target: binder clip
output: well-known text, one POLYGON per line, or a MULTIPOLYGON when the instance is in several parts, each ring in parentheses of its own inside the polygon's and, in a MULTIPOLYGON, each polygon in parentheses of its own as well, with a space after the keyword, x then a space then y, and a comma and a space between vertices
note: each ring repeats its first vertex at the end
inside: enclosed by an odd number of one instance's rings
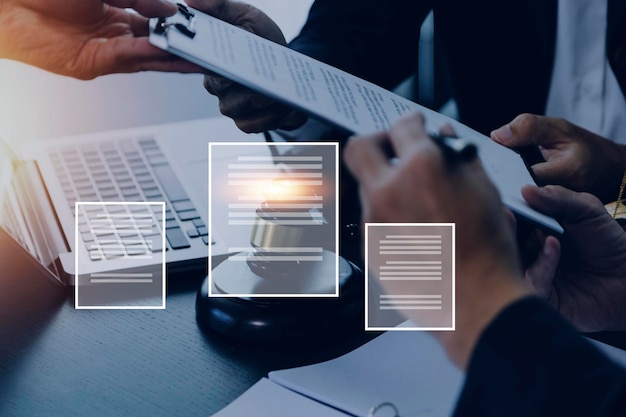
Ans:
POLYGON ((195 27, 195 13, 189 9, 186 5, 177 2, 178 10, 178 14, 170 18, 176 21, 167 21, 166 18, 159 18, 156 26, 154 30, 155 34, 166 34, 170 27, 173 27, 186 36, 192 39, 196 36, 195 27))

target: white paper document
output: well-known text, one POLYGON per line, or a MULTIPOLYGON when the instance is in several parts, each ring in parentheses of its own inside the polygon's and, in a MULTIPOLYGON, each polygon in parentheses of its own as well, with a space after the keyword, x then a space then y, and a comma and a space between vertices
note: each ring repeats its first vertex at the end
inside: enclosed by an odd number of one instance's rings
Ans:
POLYGON ((385 129, 408 113, 418 111, 424 114, 428 131, 436 132, 445 123, 452 125, 458 135, 478 145, 479 155, 490 178, 495 182, 505 204, 518 213, 561 234, 562 228, 555 220, 533 210, 523 201, 520 192, 522 185, 535 183, 520 157, 514 152, 497 144, 487 137, 448 117, 426 108, 378 86, 338 69, 198 11, 191 9, 194 16, 179 14, 163 22, 152 18, 150 40, 155 45, 271 97, 289 104, 317 117, 357 134, 368 134, 385 129))
POLYGON ((269 379, 283 386, 311 398, 353 415, 366 417, 370 409, 384 402, 390 402, 395 405, 401 415, 420 416, 451 416, 464 379, 463 374, 450 362, 439 344, 426 332, 388 332, 363 346, 337 359, 309 366, 273 372, 269 374, 269 379))
MULTIPOLYGON (((270 372, 269 378, 263 378, 230 404, 212 417, 238 417, 242 416, 271 417, 289 417, 293 416, 312 417, 338 417, 349 416, 366 417, 372 407, 385 403, 392 403, 396 408, 400 416, 423 417, 449 417, 453 413, 465 379, 463 373, 450 362, 441 347, 432 336, 425 332, 387 332, 353 351, 333 360, 301 367, 270 372)), ((593 344, 618 364, 626 367, 626 351, 592 340, 593 344)), ((399 326, 408 328, 415 325, 408 320, 399 326)))
POLYGON ((213 416, 224 417, 251 415, 260 416, 343 416, 343 412, 353 416, 367 417, 369 409, 385 402, 393 403, 400 414, 417 417, 446 417, 451 415, 464 380, 462 373, 449 361, 439 344, 426 332, 387 332, 357 349, 334 360, 298 368, 277 371, 269 373, 269 380, 263 379, 231 404, 213 416))
POLYGON ((212 416, 217 417, 241 417, 245 416, 264 417, 292 417, 296 416, 301 417, 349 417, 349 415, 328 407, 313 400, 307 398, 268 380, 266 377, 260 380, 237 399, 217 413, 212 416))

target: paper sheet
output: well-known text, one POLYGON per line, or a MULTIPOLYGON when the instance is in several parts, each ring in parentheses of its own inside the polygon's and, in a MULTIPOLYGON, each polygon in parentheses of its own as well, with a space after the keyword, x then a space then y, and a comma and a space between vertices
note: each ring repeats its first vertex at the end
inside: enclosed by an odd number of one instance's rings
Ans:
MULTIPOLYGON (((212 417, 237 417, 253 415, 257 417, 291 417, 295 415, 305 417, 344 417, 348 415, 366 417, 371 407, 384 402, 391 402, 396 406, 401 415, 415 417, 447 417, 452 414, 464 381, 464 376, 447 358, 439 344, 426 332, 407 331, 403 332, 387 332, 350 353, 329 361, 302 367, 270 372, 269 379, 263 378, 229 405, 212 417)), ((591 340, 594 345, 621 366, 626 366, 626 352, 600 342, 591 340)), ((400 326, 411 327, 410 321, 400 326)))
MULTIPOLYGON (((514 152, 497 144, 487 137, 445 116, 410 101, 400 96, 355 76, 200 12, 195 10, 195 37, 191 38, 171 26, 164 35, 151 33, 150 38, 152 43, 201 66, 221 74, 240 83, 357 134, 368 134, 385 129, 409 112, 419 111, 425 115, 428 131, 436 132, 445 123, 452 124, 458 135, 477 144, 480 157, 489 176, 500 192, 504 203, 516 212, 558 233, 562 232, 561 226, 553 219, 537 212, 528 207, 521 197, 520 190, 523 185, 535 183, 520 157, 514 152)), ((153 19, 150 25, 154 29, 157 21, 153 19)))
POLYGON ((292 417, 296 416, 301 417, 348 417, 348 415, 328 407, 324 405, 293 392, 274 383, 265 378, 263 378, 230 404, 212 416, 215 417, 243 417, 247 416, 262 417, 292 417))
POLYGON ((391 402, 396 405, 401 415, 418 416, 447 416, 451 415, 464 380, 463 374, 449 361, 439 344, 427 332, 388 332, 357 349, 339 358, 322 363, 303 367, 271 372, 269 378, 278 384, 316 400, 357 416, 366 417, 370 408, 384 402, 391 402))

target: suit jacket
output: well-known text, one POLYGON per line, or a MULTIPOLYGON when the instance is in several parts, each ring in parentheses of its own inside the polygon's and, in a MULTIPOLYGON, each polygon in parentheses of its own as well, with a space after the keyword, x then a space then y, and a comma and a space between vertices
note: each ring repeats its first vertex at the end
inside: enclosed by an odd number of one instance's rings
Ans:
MULTIPOLYGON (((389 89, 393 88, 408 76, 416 73, 418 64, 418 46, 421 24, 430 11, 434 10, 436 31, 441 41, 449 79, 462 122, 486 134, 524 112, 543 114, 547 102, 555 49, 558 0, 519 0, 515 1, 489 0, 316 0, 312 6, 307 20, 301 32, 290 44, 292 48, 389 89)), ((626 0, 608 0, 607 55, 622 89, 626 93, 626 0)), ((362 266, 358 232, 360 217, 357 189, 351 177, 342 172, 342 202, 355 201, 355 205, 341 204, 341 254, 362 266)), ((326 132, 326 139, 340 139, 342 132, 326 132)), ((304 136, 317 137, 317 132, 304 136)))
POLYGON ((626 370, 612 362, 581 336, 553 310, 539 299, 527 298, 511 305, 498 315, 481 336, 471 358, 464 387, 456 407, 454 417, 572 416, 626 416, 626 370))
MULTIPOLYGON (((467 0, 316 0, 300 35, 292 42, 291 47, 387 88, 391 88, 417 70, 417 46, 421 24, 430 10, 434 11, 436 30, 442 42, 444 56, 453 94, 457 102, 461 121, 473 128, 486 133, 510 121, 517 115, 524 112, 542 114, 545 110, 553 65, 557 17, 557 0, 519 0, 515 2, 496 0, 471 1, 467 0)), ((607 45, 607 57, 623 92, 626 92, 626 2, 622 0, 608 0, 607 45)))

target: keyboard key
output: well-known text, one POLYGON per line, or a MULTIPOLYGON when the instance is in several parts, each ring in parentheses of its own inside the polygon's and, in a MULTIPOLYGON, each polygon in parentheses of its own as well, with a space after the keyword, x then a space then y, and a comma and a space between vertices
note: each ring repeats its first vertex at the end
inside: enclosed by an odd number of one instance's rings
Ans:
POLYGON ((141 201, 142 199, 138 191, 132 190, 123 190, 122 193, 124 200, 132 202, 141 201))
POLYGON ((95 236, 92 234, 87 232, 85 233, 81 233, 82 240, 86 243, 94 242, 95 240, 95 236))
POLYGON ((180 212, 178 213, 179 217, 182 221, 185 221, 195 219, 200 217, 199 213, 195 210, 188 210, 190 211, 186 211, 180 212))
POLYGON ((207 236, 208 234, 208 230, 206 226, 200 226, 202 227, 198 227, 197 230, 201 237, 202 236, 207 236))
POLYGON ((105 202, 117 202, 121 201, 121 197, 116 193, 112 193, 110 194, 102 195, 101 199, 105 202))
POLYGON ((84 192, 89 192, 93 191, 93 188, 90 183, 84 183, 83 184, 79 184, 76 188, 79 193, 84 192))
POLYGON ((138 179, 139 184, 142 189, 148 189, 158 187, 157 183, 156 183, 152 177, 147 177, 149 178, 143 178, 139 180, 138 179))
POLYGON ((187 230, 187 235, 191 238, 195 238, 200 236, 196 228, 191 228, 187 230))
POLYGON ((104 256, 103 255, 102 251, 98 250, 92 250, 94 251, 89 251, 89 256, 92 261, 97 261, 102 260, 104 256))
POLYGON ((127 206, 121 205, 111 205, 106 208, 107 212, 111 214, 116 214, 125 213, 127 212, 126 207, 127 206))
POLYGON ((175 211, 178 212, 190 210, 196 209, 195 208, 193 204, 190 200, 183 200, 185 201, 181 201, 172 203, 172 205, 175 211))
POLYGON ((164 197, 160 192, 161 191, 151 191, 145 193, 146 199, 149 201, 163 201, 164 197))
POLYGON ((162 152, 157 148, 146 148, 144 152, 146 156, 163 156, 162 152))
POLYGON ((131 213, 135 213, 134 217, 136 218, 140 218, 151 217, 151 212, 149 208, 143 205, 131 205, 130 208, 131 213))
POLYGON ((147 247, 142 244, 138 244, 140 245, 136 245, 128 246, 126 248, 127 254, 130 256, 134 256, 143 255, 147 253, 148 253, 147 247))
POLYGON ((151 174, 148 170, 142 170, 132 170, 135 174, 136 178, 139 182, 146 181, 151 181, 153 180, 153 176, 151 174))
POLYGON ((98 187, 98 192, 99 190, 102 195, 112 194, 113 193, 117 193, 117 191, 114 186, 108 184, 104 184, 100 187, 98 187))
POLYGON ((149 194, 153 195, 156 193, 160 193, 160 189, 155 184, 154 186, 140 185, 142 190, 143 190, 144 194, 148 195, 149 194))
POLYGON ((79 196, 82 201, 96 201, 98 200, 96 192, 92 191, 88 192, 79 192, 79 196))
POLYGON ((84 187, 90 188, 92 187, 91 183, 92 182, 88 179, 82 178, 84 179, 77 179, 75 182, 75 186, 79 189, 86 188, 84 187))
POLYGON ((90 232, 94 235, 99 239, 107 239, 115 237, 113 232, 105 229, 94 229, 90 232))
POLYGON ((119 144, 122 151, 123 152, 129 156, 127 157, 137 157, 140 155, 134 144, 132 142, 124 141, 120 141, 119 144))
POLYGON ((115 181, 118 185, 120 182, 127 181, 131 180, 131 176, 127 172, 123 171, 125 172, 118 172, 113 174, 115 181))
POLYGON ((151 224, 153 225, 148 225, 142 226, 139 230, 143 236, 149 236, 154 234, 158 232, 160 228, 155 224, 151 224))
POLYGON ((146 243, 148 247, 151 252, 161 252, 163 249, 162 235, 153 235, 151 236, 146 236, 146 243))
POLYGON ((173 202, 185 200, 189 199, 181 184, 177 178, 174 172, 169 165, 159 165, 153 167, 155 175, 156 175, 169 199, 173 202))
POLYGON ((166 229, 176 228, 180 227, 178 225, 178 222, 174 219, 168 219, 170 220, 166 220, 166 229))
POLYGON ((202 240, 204 244, 208 246, 208 241, 209 243, 208 236, 202 236, 202 240))
POLYGON ((101 180, 96 180, 96 185, 98 189, 102 192, 104 192, 108 190, 115 190, 115 184, 111 181, 108 179, 99 179, 101 180))
POLYGON ((198 218, 193 220, 193 225, 196 227, 203 227, 205 226, 204 222, 200 219, 198 218))
POLYGON ((168 241, 170 245, 173 249, 181 249, 191 247, 187 240, 183 231, 179 228, 173 228, 167 229, 166 236, 168 241))
POLYGON ((154 139, 150 137, 143 137, 145 138, 140 138, 138 141, 139 145, 143 148, 158 148, 158 146, 155 139, 154 139))
POLYGON ((126 254, 123 248, 119 243, 114 243, 116 244, 103 244, 102 247, 102 251, 104 252, 104 256, 108 259, 110 259, 122 257, 126 254))
POLYGON ((128 178, 121 180, 118 181, 117 184, 120 189, 135 188, 135 184, 133 180, 129 176, 128 178))
POLYGON ((167 160, 162 156, 158 155, 151 155, 153 156, 149 156, 148 159, 149 163, 154 166, 156 165, 167 164, 167 160))

